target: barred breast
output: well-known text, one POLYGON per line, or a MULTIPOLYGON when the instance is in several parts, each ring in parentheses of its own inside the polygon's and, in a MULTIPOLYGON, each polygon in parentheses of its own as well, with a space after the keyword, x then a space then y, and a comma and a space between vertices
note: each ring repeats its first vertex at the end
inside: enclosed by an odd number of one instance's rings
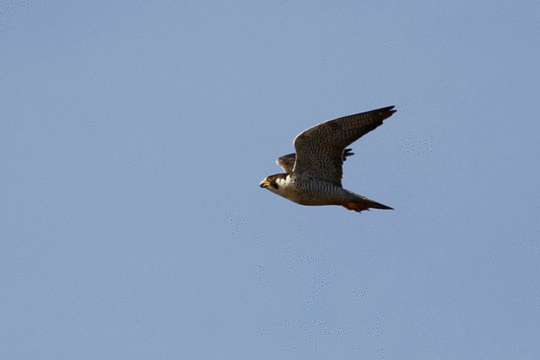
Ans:
POLYGON ((301 180, 296 182, 296 194, 294 202, 304 205, 341 205, 348 202, 358 200, 359 196, 330 182, 317 180, 301 180))

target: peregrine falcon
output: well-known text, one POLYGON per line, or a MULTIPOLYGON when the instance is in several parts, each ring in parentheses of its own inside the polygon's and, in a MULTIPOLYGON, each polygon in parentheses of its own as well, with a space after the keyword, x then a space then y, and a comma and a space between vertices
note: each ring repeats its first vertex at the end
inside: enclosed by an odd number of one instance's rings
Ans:
POLYGON ((260 184, 260 188, 265 188, 274 193, 302 205, 316 206, 321 205, 339 205, 351 210, 358 212, 372 208, 393 210, 392 208, 356 194, 343 188, 341 183, 342 177, 342 166, 347 157, 353 155, 348 146, 367 133, 382 125, 383 121, 395 113, 394 106, 379 109, 347 116, 325 122, 310 128, 299 134, 294 141, 295 153, 285 155, 277 159, 277 163, 285 172, 266 177, 260 184))

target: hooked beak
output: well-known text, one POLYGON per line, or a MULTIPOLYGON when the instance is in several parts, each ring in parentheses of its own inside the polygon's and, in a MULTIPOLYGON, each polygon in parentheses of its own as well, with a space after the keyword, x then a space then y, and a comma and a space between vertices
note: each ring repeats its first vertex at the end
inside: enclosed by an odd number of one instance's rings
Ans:
POLYGON ((263 188, 267 188, 269 185, 268 181, 265 179, 260 183, 260 187, 263 188))

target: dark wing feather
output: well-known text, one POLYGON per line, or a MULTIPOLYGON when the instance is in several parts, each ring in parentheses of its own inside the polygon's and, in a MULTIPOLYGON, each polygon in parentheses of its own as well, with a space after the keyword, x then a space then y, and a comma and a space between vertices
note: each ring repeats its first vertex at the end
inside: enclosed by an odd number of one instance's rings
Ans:
POLYGON ((295 153, 291 153, 280 157, 276 161, 278 165, 284 169, 285 173, 289 174, 292 172, 295 162, 296 158, 296 154, 295 153))
MULTIPOLYGON (((282 167, 286 174, 290 174, 293 170, 295 163, 296 159, 296 155, 295 153, 291 153, 280 157, 276 160, 277 164, 281 167, 282 167)), ((343 150, 342 158, 344 162, 348 156, 351 156, 355 154, 353 152, 352 154, 352 149, 344 149, 346 150, 343 150)))
POLYGON ((293 171, 300 175, 306 176, 328 181, 341 187, 343 157, 345 148, 358 139, 367 133, 382 125, 383 121, 395 113, 394 106, 390 106, 384 108, 347 116, 319 124, 303 132, 296 137, 294 141, 297 157, 293 171))

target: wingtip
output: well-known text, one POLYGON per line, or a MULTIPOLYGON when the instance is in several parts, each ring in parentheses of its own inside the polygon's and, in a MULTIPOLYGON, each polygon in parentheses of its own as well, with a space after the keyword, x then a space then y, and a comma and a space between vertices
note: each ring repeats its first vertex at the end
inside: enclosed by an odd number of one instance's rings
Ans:
POLYGON ((378 108, 379 114, 380 117, 381 115, 383 121, 384 120, 385 120, 393 115, 398 110, 394 109, 395 106, 393 105, 391 106, 386 107, 379 109, 378 108))

